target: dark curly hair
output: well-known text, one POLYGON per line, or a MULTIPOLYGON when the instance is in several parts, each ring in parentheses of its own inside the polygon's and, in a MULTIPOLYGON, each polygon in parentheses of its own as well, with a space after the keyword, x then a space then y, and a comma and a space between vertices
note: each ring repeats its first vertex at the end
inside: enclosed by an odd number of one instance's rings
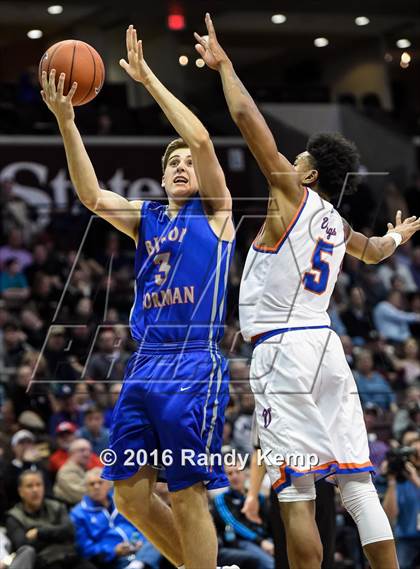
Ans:
POLYGON ((354 144, 339 133, 319 133, 310 137, 307 146, 307 150, 314 160, 314 167, 318 172, 318 182, 321 190, 328 198, 333 198, 341 193, 345 183, 345 194, 356 192, 359 177, 355 174, 359 171, 360 157, 359 152, 354 144))

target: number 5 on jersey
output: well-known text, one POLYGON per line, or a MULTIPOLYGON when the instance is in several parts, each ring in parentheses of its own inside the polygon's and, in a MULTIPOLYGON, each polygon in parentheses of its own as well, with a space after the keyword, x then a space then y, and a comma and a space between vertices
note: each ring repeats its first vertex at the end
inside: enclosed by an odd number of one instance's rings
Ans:
POLYGON ((327 287, 330 271, 329 261, 326 255, 332 256, 334 245, 323 240, 319 239, 315 247, 312 257, 312 266, 310 270, 303 275, 303 283, 306 290, 319 295, 324 293, 327 287))

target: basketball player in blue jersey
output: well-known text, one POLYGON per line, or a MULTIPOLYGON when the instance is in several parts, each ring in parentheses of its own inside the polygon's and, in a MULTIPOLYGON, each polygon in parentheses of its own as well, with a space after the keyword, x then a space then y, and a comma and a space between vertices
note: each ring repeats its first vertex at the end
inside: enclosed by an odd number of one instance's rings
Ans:
POLYGON ((143 85, 157 102, 181 137, 169 145, 163 157, 163 185, 168 197, 169 206, 143 201, 128 201, 121 196, 100 188, 94 170, 75 124, 71 99, 78 85, 73 85, 68 95, 63 95, 64 76, 60 76, 56 87, 54 69, 49 77, 43 76, 43 99, 56 117, 63 139, 71 178, 81 202, 92 211, 132 238, 136 244, 135 267, 135 299, 130 318, 130 328, 139 348, 128 362, 122 391, 113 414, 110 441, 111 459, 102 476, 115 482, 115 501, 119 510, 176 566, 188 569, 217 569, 217 538, 208 507, 206 490, 229 486, 219 459, 225 410, 229 397, 227 363, 219 351, 218 344, 223 334, 228 274, 234 248, 234 228, 231 215, 231 197, 208 133, 200 121, 160 83, 143 58, 142 45, 131 25, 126 32, 127 58, 119 63, 133 79, 143 85), (154 491, 158 473, 156 466, 165 465, 172 506, 168 507, 154 491))
POLYGON ((353 375, 347 363, 340 339, 331 329, 327 310, 345 252, 367 263, 378 263, 393 254, 397 247, 420 229, 420 220, 414 216, 402 221, 400 211, 396 216, 395 225, 389 222, 387 235, 369 238, 353 231, 330 202, 346 186, 354 186, 354 173, 358 171, 359 157, 356 147, 339 134, 319 134, 312 137, 293 165, 279 152, 273 136, 254 102, 237 76, 228 57, 218 42, 211 18, 206 14, 208 37, 196 35, 196 48, 208 66, 220 73, 229 110, 268 182, 270 194, 266 219, 247 256, 240 289, 240 322, 242 335, 254 345, 250 376, 250 382, 255 396, 258 431, 262 449, 267 457, 266 466, 274 489, 277 493, 286 532, 288 557, 292 569, 320 569, 322 560, 322 548, 315 520, 315 480, 334 474, 345 507, 356 523, 364 550, 372 569, 397 569, 398 565, 392 531, 371 479, 372 467, 361 405, 353 375), (288 451, 305 462, 288 460, 288 451), (310 455, 318 459, 316 465, 307 462, 310 455))

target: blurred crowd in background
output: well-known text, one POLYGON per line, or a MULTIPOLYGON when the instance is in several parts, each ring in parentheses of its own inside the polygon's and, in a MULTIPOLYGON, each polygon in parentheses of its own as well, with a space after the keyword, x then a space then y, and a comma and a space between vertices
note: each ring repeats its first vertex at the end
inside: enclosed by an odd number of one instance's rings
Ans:
MULTIPOLYGON (((63 247, 62 228, 57 223, 38 231, 36 210, 13 194, 13 181, 3 181, 0 195, 0 524, 7 529, 7 539, 3 536, 3 558, 7 548, 30 558, 22 567, 70 567, 92 567, 116 569, 165 566, 156 550, 115 510, 109 484, 100 479, 100 454, 107 446, 112 411, 120 391, 126 362, 135 347, 127 326, 133 298, 133 271, 134 249, 128 241, 106 225, 101 241, 81 252, 63 247), (38 515, 42 503, 44 519, 38 515)), ((419 547, 420 534, 414 511, 420 502, 420 355, 420 238, 416 237, 379 266, 366 265, 347 255, 330 308, 332 326, 342 339, 348 363, 354 372, 365 415, 372 460, 377 470, 375 479, 398 539, 412 549, 419 547)), ((224 449, 252 453, 251 431, 254 406, 248 383, 251 350, 238 333, 238 302, 240 278, 247 250, 239 248, 230 274, 227 325, 221 348, 229 360, 232 383, 224 433, 224 449)), ((249 551, 239 566, 272 569, 274 565, 269 525, 255 526, 237 518, 238 526, 226 522, 214 508, 221 549, 249 551)), ((363 568, 356 530, 337 501, 336 567, 363 568)), ((416 215, 420 199, 420 177, 406 192, 395 189, 387 207, 416 215)), ((231 468, 229 475, 233 491, 244 498, 249 474, 231 468)), ((157 488, 165 500, 169 499, 165 483, 157 488)), ((404 569, 416 568, 413 554, 409 560, 404 569)), ((83 222, 74 216, 74 227, 83 222)))

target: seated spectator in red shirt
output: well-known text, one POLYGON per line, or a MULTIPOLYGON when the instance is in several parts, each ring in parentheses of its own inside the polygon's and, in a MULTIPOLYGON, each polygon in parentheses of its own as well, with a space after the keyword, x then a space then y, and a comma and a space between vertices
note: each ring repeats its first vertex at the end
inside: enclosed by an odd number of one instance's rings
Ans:
MULTIPOLYGON (((56 427, 56 435, 57 449, 52 454, 49 459, 49 469, 55 475, 61 467, 66 463, 69 457, 69 448, 73 441, 76 440, 76 434, 77 426, 71 422, 63 421, 56 427)), ((103 466, 99 458, 95 453, 91 453, 90 460, 87 470, 89 470, 95 467, 101 467, 103 466)))

